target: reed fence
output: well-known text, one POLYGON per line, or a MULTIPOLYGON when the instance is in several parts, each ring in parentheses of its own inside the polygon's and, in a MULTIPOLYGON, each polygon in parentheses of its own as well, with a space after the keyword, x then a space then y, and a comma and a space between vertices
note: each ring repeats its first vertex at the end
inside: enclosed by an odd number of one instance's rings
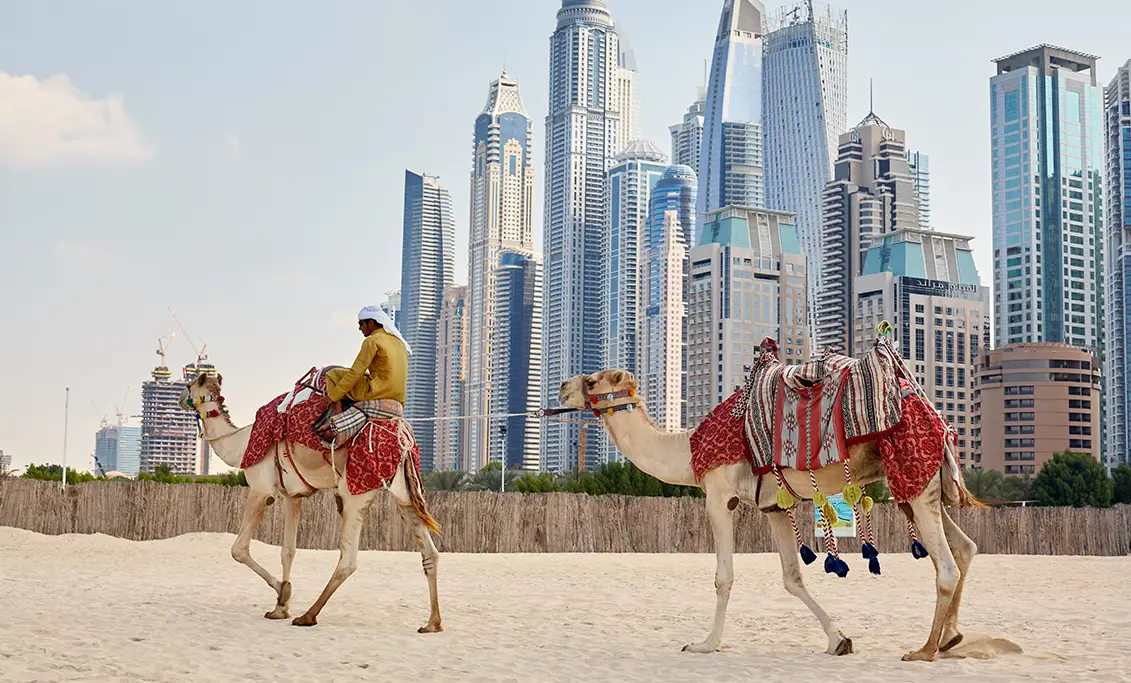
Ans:
MULTIPOLYGON (((437 541, 441 551, 475 553, 597 552, 678 553, 713 553, 713 543, 703 499, 555 494, 429 492, 430 511, 444 529, 437 541)), ((61 490, 57 483, 16 478, 0 479, 0 524, 50 535, 99 533, 136 541, 162 539, 195 532, 238 532, 247 488, 214 485, 119 481, 84 483, 61 490)), ((958 525, 988 554, 1073 555, 1119 556, 1131 554, 1131 505, 1105 509, 1013 507, 950 510, 958 525)), ((390 495, 379 495, 369 514, 361 538, 362 550, 412 550, 412 541, 390 495)), ((306 500, 297 540, 301 548, 328 549, 337 548, 339 520, 332 494, 324 491, 306 500)), ((743 553, 774 551, 769 525, 761 514, 742 505, 736 512, 736 551, 743 553)), ((909 547, 905 518, 895 505, 878 505, 873 516, 880 552, 906 552, 909 547)), ((270 544, 280 544, 283 525, 282 505, 271 506, 255 538, 270 544)), ((805 536, 813 537, 812 505, 802 505, 797 518, 805 536)), ((857 539, 842 539, 842 550, 859 552, 857 539)))

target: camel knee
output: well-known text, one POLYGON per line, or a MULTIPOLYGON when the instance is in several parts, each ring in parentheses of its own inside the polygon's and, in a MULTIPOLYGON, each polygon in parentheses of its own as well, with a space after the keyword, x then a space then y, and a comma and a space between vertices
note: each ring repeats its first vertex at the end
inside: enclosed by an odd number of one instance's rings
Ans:
POLYGON ((357 562, 348 562, 346 563, 341 563, 335 570, 332 576, 332 580, 340 582, 344 581, 357 571, 357 562))
POLYGON ((784 576, 783 584, 786 591, 794 597, 800 597, 806 593, 806 590, 799 576, 784 576))
POLYGON ((285 563, 293 562, 296 555, 296 549, 288 547, 284 547, 281 552, 282 561, 285 563))
POLYGON ((234 560, 242 564, 246 564, 250 561, 251 557, 249 549, 249 546, 245 546, 237 542, 231 549, 231 555, 234 560))
POLYGON ((957 566, 951 563, 940 563, 937 576, 937 584, 939 592, 944 595, 949 596, 954 594, 956 590, 961 577, 961 573, 957 566))

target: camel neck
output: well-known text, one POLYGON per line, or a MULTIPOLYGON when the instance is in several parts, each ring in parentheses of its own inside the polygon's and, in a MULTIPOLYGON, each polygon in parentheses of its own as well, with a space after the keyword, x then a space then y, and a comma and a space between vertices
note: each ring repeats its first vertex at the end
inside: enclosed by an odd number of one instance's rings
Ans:
POLYGON ((666 432, 659 430, 648 418, 642 407, 637 410, 618 412, 602 418, 606 429, 620 452, 642 471, 662 481, 670 484, 694 486, 698 484, 691 466, 690 431, 666 432))
POLYGON ((236 428, 226 416, 204 418, 202 421, 204 434, 208 440, 212 451, 226 464, 232 467, 239 467, 249 442, 251 431, 250 427, 236 428))

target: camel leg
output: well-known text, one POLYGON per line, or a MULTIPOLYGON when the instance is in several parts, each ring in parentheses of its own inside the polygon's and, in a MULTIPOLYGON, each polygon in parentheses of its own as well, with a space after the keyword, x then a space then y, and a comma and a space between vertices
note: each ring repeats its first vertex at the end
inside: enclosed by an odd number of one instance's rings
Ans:
POLYGON ((265 614, 265 618, 272 619, 285 619, 290 617, 288 606, 291 595, 291 585, 290 581, 292 564, 296 553, 297 541, 297 531, 303 500, 299 497, 285 497, 285 512, 283 542, 281 552, 282 572, 282 582, 278 590, 277 603, 274 610, 265 614))
POLYGON ((801 570, 800 559, 793 530, 786 512, 771 512, 767 514, 781 561, 784 585, 787 592, 801 600, 818 619, 829 643, 826 653, 832 655, 845 655, 853 652, 853 641, 844 635, 836 621, 825 612, 811 595, 804 584, 801 570))
POLYGON ((340 559, 328 583, 313 605, 302 615, 293 620, 292 624, 298 626, 312 626, 317 624, 317 617, 331 596, 357 569, 357 558, 360 534, 364 520, 365 512, 377 494, 376 490, 355 496, 348 493, 343 481, 342 492, 342 521, 340 535, 340 559))
POLYGON ((965 582, 968 576, 968 571, 973 559, 977 552, 977 546, 956 524, 943 507, 942 514, 945 536, 954 556, 960 575, 944 621, 940 651, 947 651, 960 644, 963 638, 957 627, 958 612, 965 582))
POLYGON ((959 570, 946 538, 941 500, 941 486, 935 477, 921 495, 909 504, 918 532, 919 539, 928 552, 936 568, 937 599, 930 634, 925 645, 917 651, 909 653, 903 657, 903 661, 933 661, 939 649, 944 620, 956 591, 960 578, 959 570))
POLYGON ((715 492, 708 489, 707 510, 714 537, 717 561, 717 567, 715 576, 716 598, 716 610, 712 630, 702 643, 685 645, 683 650, 698 653, 710 653, 718 650, 721 644, 725 622, 726 611, 733 581, 734 524, 733 511, 739 501, 736 495, 715 492))
POLYGON ((426 625, 418 629, 418 633, 431 633, 443 631, 438 599, 438 565, 439 553, 427 525, 416 512, 411 500, 410 486, 421 486, 416 474, 414 461, 410 458, 405 458, 402 462, 390 487, 390 491, 396 500, 398 513, 412 531, 418 549, 422 557, 422 564, 429 588, 430 604, 430 616, 426 625))
POLYGON ((233 559, 247 566, 267 582, 278 595, 281 589, 281 582, 253 559, 250 553, 250 542, 255 532, 261 523, 267 506, 274 499, 267 494, 250 489, 245 506, 244 518, 238 535, 231 549, 233 559))

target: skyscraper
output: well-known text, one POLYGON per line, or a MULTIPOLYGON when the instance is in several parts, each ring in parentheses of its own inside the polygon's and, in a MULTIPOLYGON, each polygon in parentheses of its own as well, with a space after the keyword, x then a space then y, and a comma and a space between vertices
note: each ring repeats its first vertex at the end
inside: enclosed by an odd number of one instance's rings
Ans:
POLYGON ((142 416, 139 467, 140 472, 153 473, 158 466, 168 466, 174 474, 189 475, 197 473, 197 458, 198 428, 195 414, 180 407, 180 398, 187 386, 187 380, 173 380, 171 371, 164 364, 152 370, 152 380, 142 384, 142 416))
POLYGON ((823 226, 822 198, 826 184, 832 179, 841 135, 847 131, 847 81, 848 31, 847 12, 818 2, 802 1, 778 9, 769 16, 763 67, 765 159, 768 207, 797 214, 797 233, 809 266, 807 289, 811 298, 808 314, 813 325, 815 313, 815 297, 821 286, 821 234, 823 226))
POLYGON ((10 454, 6 454, 0 449, 0 474, 5 474, 12 471, 12 457, 10 454))
POLYGON ((860 124, 841 137, 834 177, 827 185, 824 194, 824 221, 821 250, 822 287, 815 300, 816 340, 819 352, 829 348, 848 355, 856 355, 856 341, 852 327, 856 277, 861 274, 867 252, 874 238, 902 229, 918 229, 918 204, 908 168, 904 131, 892 128, 871 112, 860 124))
POLYGON ((1047 45, 1042 45, 995 60, 998 72, 990 80, 993 190, 994 307, 997 346, 1021 342, 1063 342, 1080 347, 1103 348, 1103 151, 1102 94, 1096 83, 1096 57, 1047 45))
MULTIPOLYGON (((503 255, 507 253, 530 254, 533 248, 532 223, 534 173, 532 122, 522 103, 518 82, 504 74, 491 84, 487 103, 475 123, 473 161, 471 177, 471 235, 470 239, 467 390, 469 415, 489 414, 496 380, 509 387, 511 378, 503 368, 497 368, 491 363, 497 345, 517 343, 519 347, 506 349, 506 358, 528 357, 532 350, 521 340, 497 334, 497 279, 503 255)), ((488 463, 491 438, 488 423, 475 420, 468 425, 466 469, 475 471, 488 463)), ((522 388, 519 392, 524 399, 529 390, 522 388)))
MULTIPOLYGON (((561 382, 574 374, 599 370, 605 359, 603 300, 607 285, 598 276, 607 257, 605 175, 615 155, 624 145, 624 115, 632 104, 623 101, 619 70, 623 69, 619 38, 605 0, 564 0, 557 14, 557 27, 550 40, 549 111, 546 120, 546 152, 544 241, 545 281, 542 400, 548 405, 555 403, 561 382)), ((556 472, 573 468, 581 443, 577 426, 547 422, 543 432, 543 468, 556 472)), ((596 437, 600 430, 588 428, 587 437, 596 437)))
MULTIPOLYGON (((409 362, 405 414, 407 418, 433 418, 436 414, 437 342, 439 331, 439 320, 445 288, 454 283, 454 224, 450 193, 432 177, 405 171, 405 185, 402 254, 401 307, 402 331, 412 350, 409 362)), ((434 468, 435 422, 418 422, 413 425, 420 452, 422 471, 430 471, 434 468)))
POLYGON ((95 453, 96 469, 102 475, 115 470, 128 477, 136 477, 139 472, 142 435, 141 427, 121 424, 111 425, 104 423, 96 435, 95 453))
POLYGON ((688 427, 693 427, 729 395, 743 385, 754 359, 758 342, 769 336, 779 343, 781 361, 792 364, 808 359, 808 332, 805 325, 805 261, 795 231, 792 214, 764 209, 725 207, 708 215, 708 222, 700 230, 700 243, 691 251, 691 281, 688 311, 688 376, 687 401, 688 427))
MULTIPOLYGON (((500 341, 492 345, 490 366, 492 379, 490 414, 502 414, 531 412, 540 408, 542 333, 542 263, 535 252, 503 251, 495 280, 494 338, 500 341)), ((518 467, 532 472, 540 468, 540 420, 523 416, 513 416, 491 422, 487 433, 489 444, 489 460, 504 463, 506 470, 518 467)))
POLYGON ((858 352, 870 348, 880 323, 886 320, 895 325, 894 341, 929 398, 957 431, 956 444, 961 465, 971 465, 975 463, 973 437, 974 375, 989 319, 986 305, 988 290, 981 284, 971 250, 969 237, 909 228, 893 231, 871 241, 860 277, 856 278, 849 321, 854 338, 853 349, 858 352))
MULTIPOLYGON (((435 376, 436 418, 460 418, 468 415, 465 390, 467 361, 466 333, 467 285, 454 285, 445 288, 439 320, 437 344, 437 372, 435 376)), ((435 470, 467 469, 462 456, 466 451, 466 444, 469 421, 461 419, 440 419, 435 423, 435 453, 434 466, 435 470)))
POLYGON ((1105 119, 1107 127, 1107 179, 1105 195, 1108 199, 1106 218, 1105 252, 1107 256, 1107 325, 1104 374, 1106 381, 1106 457, 1109 468, 1131 463, 1131 346, 1131 60, 1117 70, 1105 92, 1105 119))
POLYGON ((697 223, 702 227, 705 214, 728 205, 760 208, 765 206, 765 195, 762 123, 762 38, 765 27, 765 10, 760 0, 725 0, 716 37, 709 79, 698 178, 697 223))
POLYGON ((930 168, 928 155, 908 150, 909 172, 919 205, 919 224, 921 229, 927 230, 931 229, 930 220, 931 209, 930 194, 930 168))
POLYGON ((706 98, 706 87, 698 87, 696 101, 688 109, 681 123, 669 127, 671 142, 671 164, 687 165, 692 169, 698 169, 702 144, 706 98))
POLYGON ((689 281, 689 248, 695 232, 696 174, 689 165, 674 165, 667 168, 651 192, 649 216, 642 257, 641 328, 637 378, 644 396, 652 406, 653 418, 661 428, 670 430, 681 429, 685 421, 686 351, 687 320, 686 309, 689 281))

